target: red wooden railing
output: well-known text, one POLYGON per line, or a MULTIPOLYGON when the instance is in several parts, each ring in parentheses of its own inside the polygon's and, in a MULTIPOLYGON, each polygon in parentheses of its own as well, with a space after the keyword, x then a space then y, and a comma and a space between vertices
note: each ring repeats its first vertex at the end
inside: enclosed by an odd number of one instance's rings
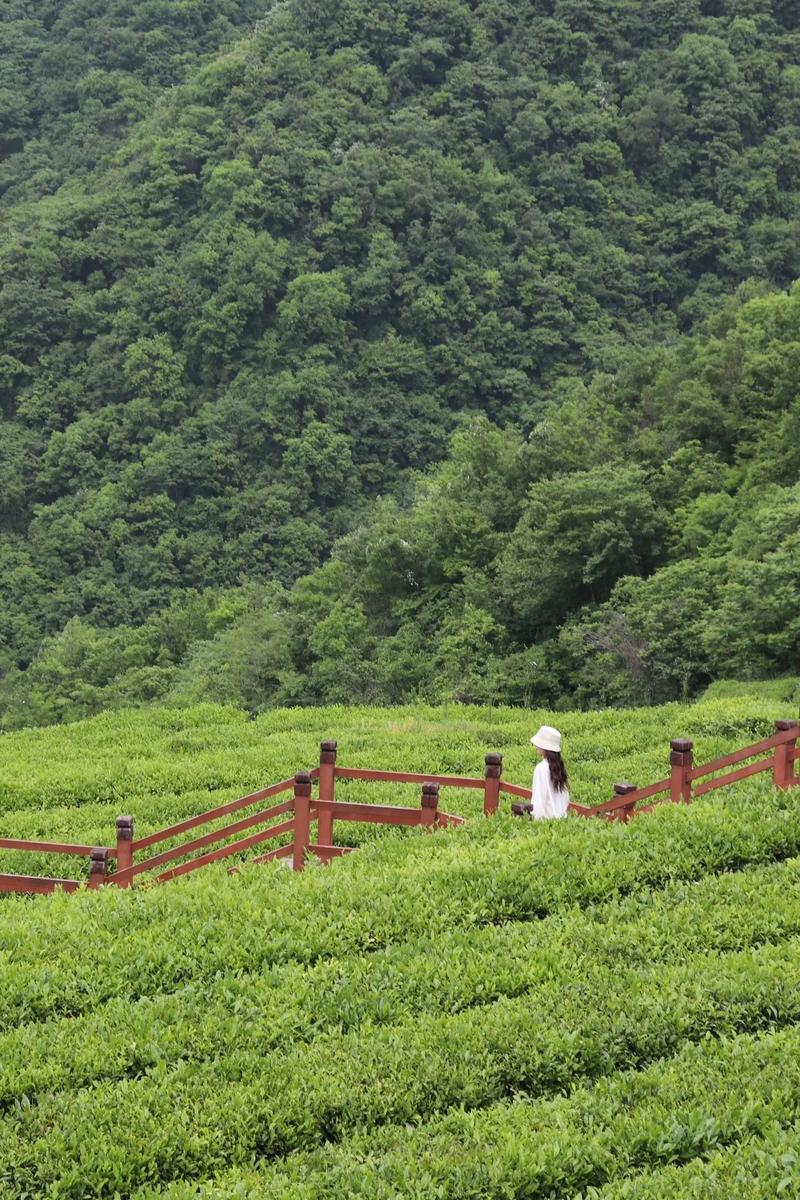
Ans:
MULTIPOLYGON (((502 780, 502 755, 487 753, 483 778, 338 767, 336 741, 321 742, 320 766, 137 839, 131 815, 116 819, 116 846, 104 847, 0 837, 0 848, 88 858, 88 876, 84 879, 0 874, 0 892, 43 893, 112 884, 123 888, 145 875, 159 884, 291 834, 291 838, 251 860, 256 863, 291 857, 293 870, 301 870, 310 853, 326 863, 354 849, 334 844, 334 830, 336 821, 370 823, 433 829, 463 824, 463 818, 438 810, 440 788, 478 789, 483 791, 483 811, 488 817, 497 811, 501 793, 529 800, 530 789, 502 780), (336 800, 336 780, 421 784, 421 804, 414 808, 336 800), (137 854, 248 809, 254 810, 220 827, 174 844, 137 862, 137 854), (289 797, 265 808, 263 802, 291 792, 289 797), (312 784, 318 781, 318 798, 312 798, 312 784)), ((670 776, 641 789, 628 782, 615 783, 613 799, 592 807, 569 803, 570 811, 584 817, 598 816, 624 822, 655 807, 651 800, 686 803, 713 790, 771 770, 775 787, 783 789, 800 784, 794 765, 800 758, 800 722, 792 720, 777 721, 775 735, 704 764, 694 767, 692 741, 675 738, 670 744, 670 776)))
POLYGON ((260 807, 254 812, 222 827, 178 844, 136 863, 135 856, 137 852, 171 840, 199 826, 208 824, 293 789, 295 780, 288 779, 139 839, 133 839, 133 817, 117 818, 117 871, 109 881, 126 888, 135 877, 202 850, 206 852, 157 874, 153 881, 161 883, 204 866, 250 849, 282 834, 292 831, 295 816, 213 850, 205 850, 216 842, 226 841, 229 837, 294 812, 293 799, 265 808, 260 807))
MULTIPOLYGON (((610 801, 591 807, 569 803, 570 810, 582 816, 601 816, 626 822, 634 815, 652 811, 654 804, 642 805, 644 801, 658 796, 676 803, 687 803, 711 791, 766 771, 772 771, 774 787, 784 789, 800 784, 800 779, 795 775, 794 764, 800 757, 797 741, 800 737, 800 722, 793 720, 776 721, 776 733, 770 737, 696 767, 693 762, 693 742, 687 739, 673 739, 670 743, 670 777, 640 789, 627 782, 614 784, 614 797, 610 801), (724 769, 744 762, 748 764, 732 771, 724 769)), ((529 790, 501 782, 501 792, 529 798, 529 790)))
MULTIPOLYGON (((480 780, 343 769, 335 771, 336 743, 324 742, 321 747, 320 766, 137 839, 134 835, 134 817, 121 815, 116 821, 116 846, 99 848, 52 842, 0 839, 0 848, 42 853, 82 855, 89 859, 88 887, 98 887, 105 883, 125 888, 142 875, 159 884, 291 834, 291 841, 281 843, 251 861, 258 863, 289 857, 295 870, 301 870, 309 853, 327 863, 353 848, 333 845, 333 820, 435 828, 462 823, 462 818, 438 810, 439 786, 483 787, 480 780), (420 808, 413 808, 334 801, 335 778, 423 783, 420 808), (246 815, 185 840, 183 835, 249 809, 246 815), (140 853, 166 843, 175 843, 142 859, 140 853), (278 803, 265 808, 263 802, 286 793, 292 794, 278 803), (312 782, 320 780, 319 799, 311 800, 312 782), (109 863, 116 860, 116 871, 109 873, 109 863), (317 822, 317 837, 311 838, 312 826, 317 822)), ((58 890, 74 891, 83 882, 77 879, 0 874, 0 891, 42 893, 58 890)))
POLYGON ((59 854, 82 857, 88 859, 88 871, 86 879, 58 878, 9 874, 0 874, 0 892, 45 893, 60 890, 71 892, 84 885, 93 888, 101 886, 108 874, 108 861, 116 855, 113 849, 104 847, 95 847, 65 843, 5 838, 0 838, 0 850, 20 850, 38 853, 59 854))

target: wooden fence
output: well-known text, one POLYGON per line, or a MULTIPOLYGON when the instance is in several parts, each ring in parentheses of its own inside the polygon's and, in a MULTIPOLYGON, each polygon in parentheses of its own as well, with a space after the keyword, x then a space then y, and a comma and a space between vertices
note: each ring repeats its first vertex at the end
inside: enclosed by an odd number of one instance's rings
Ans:
MULTIPOLYGON (((463 818, 439 810, 439 793, 443 787, 482 790, 484 815, 496 814, 502 793, 529 801, 531 789, 502 780, 502 754, 487 753, 483 778, 337 767, 337 742, 322 741, 319 766, 138 839, 134 837, 133 816, 116 818, 116 844, 108 847, 0 838, 0 849, 80 857, 89 862, 85 879, 0 874, 0 892, 44 893, 110 884, 125 888, 142 875, 159 884, 227 858, 243 854, 280 838, 284 840, 249 861, 260 863, 287 857, 294 870, 300 870, 311 853, 325 863, 352 850, 334 843, 335 823, 344 821, 433 829, 463 824, 463 818), (421 785, 420 805, 411 808, 336 800, 337 779, 421 785), (237 814, 238 819, 185 840, 179 840, 186 834, 237 814), (164 843, 175 843, 142 859, 138 855, 164 843), (264 808, 263 802, 286 797, 264 808)), ((800 756, 800 721, 781 720, 773 736, 699 766, 693 764, 693 742, 678 738, 670 742, 670 776, 641 789, 628 782, 615 783, 611 800, 592 807, 569 803, 571 813, 627 822, 635 815, 648 812, 659 802, 686 803, 713 790, 769 770, 776 788, 783 789, 800 784, 795 765, 800 756)))
MULTIPOLYGON (((729 785, 763 772, 772 771, 774 787, 783 790, 800 783, 793 766, 800 756, 797 743, 800 738, 800 722, 796 720, 780 720, 775 723, 776 733, 770 737, 696 767, 693 761, 693 741, 686 739, 673 739, 670 743, 670 775, 662 780, 642 788, 628 782, 615 783, 613 799, 590 808, 570 802, 569 810, 583 817, 597 816, 628 822, 633 816, 651 811, 656 803, 666 800, 676 803, 687 803, 717 788, 729 785), (733 770, 725 770, 740 763, 748 764, 733 770), (648 804, 641 802, 659 798, 648 804)), ((529 800, 531 790, 501 781, 500 792, 529 800)))

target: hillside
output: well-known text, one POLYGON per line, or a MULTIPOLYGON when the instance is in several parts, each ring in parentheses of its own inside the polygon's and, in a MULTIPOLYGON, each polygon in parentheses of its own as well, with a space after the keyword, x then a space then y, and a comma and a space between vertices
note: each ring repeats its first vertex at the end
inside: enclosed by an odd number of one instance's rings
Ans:
POLYGON ((715 677, 784 673, 795 666, 797 424, 798 260, 798 28, 793 6, 780 3, 591 4, 327 3, 293 0, 256 15, 252 5, 187 3, 44 6, 38 18, 8 2, 6 90, 21 106, 5 118, 0 307, 0 709, 5 727, 74 718, 123 702, 211 699, 249 705, 424 698, 575 704, 646 702, 689 695, 715 677), (755 611, 748 585, 778 600, 735 645, 729 632, 755 611), (788 533, 778 548, 766 539, 776 522, 788 533))
MULTIPOLYGON (((665 1200, 692 1195, 770 1200, 798 1189, 800 916, 797 904, 800 788, 782 794, 752 778, 689 806, 667 806, 626 826, 576 819, 542 825, 501 816, 442 832, 381 835, 336 865, 295 875, 274 864, 228 876, 221 866, 161 887, 0 902, 0 1189, 1 1200, 104 1198, 342 1200, 349 1197, 494 1200, 499 1195, 665 1200)), ((230 709, 107 714, 70 728, 29 731, 0 738, 4 829, 105 828, 122 801, 143 823, 183 812, 178 802, 224 796, 313 755, 320 734, 338 733, 348 760, 442 770, 469 767, 489 747, 504 749, 509 777, 528 778, 528 729, 545 714, 452 707, 446 709, 283 711, 251 721, 230 709)), ((576 799, 607 794, 608 780, 663 771, 667 734, 690 733, 702 757, 770 731, 776 708, 754 694, 627 713, 561 715, 576 799)))
POLYGON ((800 1194, 800 767, 795 747, 800 682, 800 10, 778 0, 0 0, 0 840, 0 1200, 771 1200, 800 1194), (540 722, 563 730, 573 811, 564 822, 513 818, 535 758, 528 738, 540 722), (588 811, 624 779, 646 790, 619 787, 613 821, 588 811))
POLYGON ((74 180, 113 153, 133 125, 144 117, 165 88, 176 85, 227 42, 236 39, 264 10, 255 0, 223 0, 212 5, 205 0, 181 0, 177 3, 156 4, 143 0, 39 0, 34 7, 19 0, 1 0, 0 17, 0 196, 5 206, 54 193, 66 180, 74 180))

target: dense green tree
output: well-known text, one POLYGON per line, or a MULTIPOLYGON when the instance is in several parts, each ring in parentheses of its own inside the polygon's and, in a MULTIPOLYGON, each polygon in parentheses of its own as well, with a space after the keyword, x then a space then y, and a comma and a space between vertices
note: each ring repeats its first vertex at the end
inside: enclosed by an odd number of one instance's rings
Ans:
POLYGON ((499 561, 498 595, 519 633, 529 642, 553 628, 563 613, 586 603, 603 601, 619 577, 635 572, 646 573, 657 561, 663 536, 663 524, 647 486, 646 476, 638 466, 625 465, 573 472, 530 485, 523 514, 499 561))
POLYGON ((203 681, 252 708, 283 701, 452 695, 564 703, 686 693, 720 672, 785 670, 795 650, 791 551, 754 549, 744 531, 760 503, 784 521, 799 472, 800 289, 800 91, 796 12, 778 0, 660 0, 467 5, 463 0, 296 0, 264 10, 248 0, 2 2, 0 73, 0 708, 17 724, 30 685, 28 712, 47 720, 170 689, 202 696, 203 681), (224 630, 198 624, 166 662, 155 623, 196 594, 246 597, 224 630), (693 650, 678 650, 682 625, 701 631, 693 650), (771 616, 755 596, 756 587, 775 593, 771 616))

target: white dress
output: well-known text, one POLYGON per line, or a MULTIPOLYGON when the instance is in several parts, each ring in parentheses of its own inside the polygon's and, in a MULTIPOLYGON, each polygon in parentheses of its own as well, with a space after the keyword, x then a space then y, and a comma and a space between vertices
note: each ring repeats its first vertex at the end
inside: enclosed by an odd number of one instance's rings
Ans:
POLYGON ((559 818, 566 817, 569 800, 568 790, 554 790, 551 780, 549 763, 543 759, 534 769, 532 784, 532 802, 533 810, 532 815, 534 819, 559 818))

